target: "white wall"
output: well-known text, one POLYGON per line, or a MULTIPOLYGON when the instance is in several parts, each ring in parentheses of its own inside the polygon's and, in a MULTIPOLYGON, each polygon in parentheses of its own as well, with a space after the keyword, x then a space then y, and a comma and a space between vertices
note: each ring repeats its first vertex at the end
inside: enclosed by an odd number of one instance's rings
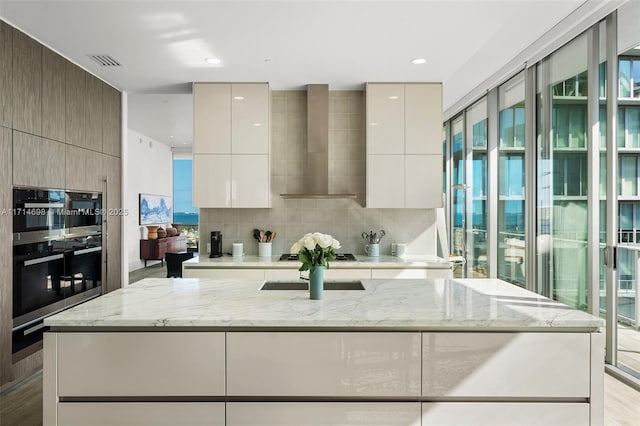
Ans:
POLYGON ((128 129, 126 152, 126 172, 127 180, 124 195, 129 211, 124 223, 124 243, 128 253, 127 257, 128 271, 139 269, 144 266, 144 262, 140 259, 139 240, 143 236, 142 229, 139 225, 139 193, 173 196, 173 160, 171 148, 144 135, 128 129))

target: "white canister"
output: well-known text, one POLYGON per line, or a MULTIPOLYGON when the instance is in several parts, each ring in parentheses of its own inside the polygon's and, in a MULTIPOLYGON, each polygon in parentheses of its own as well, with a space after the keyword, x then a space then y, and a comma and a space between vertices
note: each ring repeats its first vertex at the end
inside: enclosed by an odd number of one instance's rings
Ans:
POLYGON ((244 255, 243 244, 244 243, 233 243, 232 246, 232 256, 237 257, 241 257, 244 255))
POLYGON ((407 254, 407 244, 405 243, 396 243, 395 246, 395 256, 400 257, 405 257, 407 254))
POLYGON ((272 243, 270 242, 263 242, 265 243, 260 242, 259 244, 258 242, 258 253, 259 257, 271 257, 272 253, 272 243))

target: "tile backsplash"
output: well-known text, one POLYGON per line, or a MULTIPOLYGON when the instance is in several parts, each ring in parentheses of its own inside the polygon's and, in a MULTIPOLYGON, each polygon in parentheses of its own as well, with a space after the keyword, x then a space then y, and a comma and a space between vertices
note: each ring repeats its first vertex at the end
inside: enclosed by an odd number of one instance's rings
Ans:
POLYGON ((288 252, 291 245, 307 232, 319 232, 331 234, 340 241, 343 247, 340 251, 360 254, 364 254, 364 241, 361 236, 362 232, 385 230, 386 235, 381 241, 381 254, 390 254, 391 242, 407 242, 409 254, 436 254, 435 209, 367 209, 363 207, 365 203, 365 175, 366 159, 365 136, 365 100, 363 91, 329 91, 329 192, 356 192, 357 199, 318 200, 304 199, 282 199, 280 193, 304 192, 304 174, 306 163, 306 91, 273 91, 271 110, 271 209, 200 209, 200 251, 204 253, 212 230, 223 231, 223 252, 231 252, 231 246, 235 241, 244 243, 245 254, 257 254, 257 242, 251 237, 254 228, 277 232, 271 252, 275 255, 288 252))

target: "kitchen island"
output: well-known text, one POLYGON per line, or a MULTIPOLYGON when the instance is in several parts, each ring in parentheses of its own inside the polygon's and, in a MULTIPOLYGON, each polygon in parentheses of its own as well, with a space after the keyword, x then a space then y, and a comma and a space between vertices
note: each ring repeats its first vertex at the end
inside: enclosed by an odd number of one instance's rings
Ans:
POLYGON ((602 425, 604 340, 602 320, 499 280, 362 280, 365 290, 326 290, 323 301, 311 301, 306 290, 261 290, 264 281, 229 281, 202 279, 147 279, 48 318, 44 354, 44 425, 86 425, 121 424, 164 425, 462 425, 602 425))
MULTIPOLYGON (((325 271, 326 279, 395 279, 452 278, 452 263, 442 258, 431 255, 418 255, 403 257, 384 255, 376 257, 369 257, 365 255, 356 255, 356 261, 337 261, 331 262, 331 268, 325 271)), ((196 257, 183 263, 183 278, 241 279, 285 279, 289 280, 299 278, 300 261, 281 261, 279 256, 263 257, 246 255, 239 257, 225 256, 217 258, 211 258, 204 256, 196 257)))

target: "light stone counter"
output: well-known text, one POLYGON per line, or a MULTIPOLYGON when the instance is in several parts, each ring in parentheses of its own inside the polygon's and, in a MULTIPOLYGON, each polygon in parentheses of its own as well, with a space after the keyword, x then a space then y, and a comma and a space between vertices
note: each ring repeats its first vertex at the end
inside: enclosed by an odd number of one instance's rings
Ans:
MULTIPOLYGON (((386 255, 382 255, 378 257, 369 257, 365 255, 356 255, 356 261, 333 261, 329 264, 331 269, 373 269, 377 268, 420 269, 451 269, 452 263, 439 257, 430 255, 415 255, 402 258, 386 255)), ((224 268, 291 269, 297 269, 301 266, 299 261, 280 261, 278 256, 267 257, 251 256, 234 257, 226 255, 218 258, 196 257, 183 263, 183 268, 190 269, 202 268, 207 269, 224 268)))
POLYGON ((192 279, 145 279, 126 288, 118 290, 75 307, 46 319, 44 324, 56 330, 68 328, 126 327, 141 328, 183 327, 190 328, 276 330, 296 329, 329 330, 466 331, 578 331, 585 332, 596 331, 604 325, 602 320, 508 283, 495 279, 469 280, 362 280, 366 290, 326 290, 322 301, 311 301, 307 290, 259 290, 263 281, 192 279))

